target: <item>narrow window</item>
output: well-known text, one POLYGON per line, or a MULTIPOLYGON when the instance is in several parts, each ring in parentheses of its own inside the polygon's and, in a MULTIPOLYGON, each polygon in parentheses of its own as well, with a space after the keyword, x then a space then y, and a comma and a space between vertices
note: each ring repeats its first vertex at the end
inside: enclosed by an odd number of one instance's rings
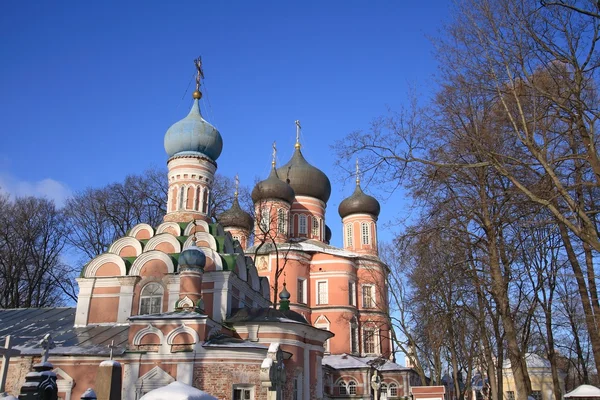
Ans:
POLYGON ((269 209, 267 208, 262 208, 260 211, 260 228, 263 233, 265 233, 269 231, 270 225, 270 218, 269 209))
POLYGON ((299 234, 302 234, 306 235, 307 233, 307 217, 304 215, 299 215, 299 234))
POLYGON ((286 232, 287 221, 286 210, 284 209, 279 209, 278 212, 278 233, 280 233, 285 234, 286 232))
POLYGON ((350 223, 346 225, 346 241, 347 247, 352 247, 353 245, 353 234, 352 223, 350 223))
POLYGON ((372 328, 367 328, 363 329, 363 352, 367 354, 371 354, 375 353, 375 330, 372 328))
POLYGON ((398 396, 398 387, 395 383, 391 383, 389 387, 389 394, 391 397, 395 397, 398 396))
POLYGON ((359 352, 358 345, 358 328, 355 317, 351 322, 350 327, 350 347, 351 353, 357 353, 359 352))
POLYGON ((184 203, 185 187, 183 186, 179 189, 178 210, 182 210, 184 207, 184 203))
POLYGON ((249 400, 253 399, 252 393, 252 389, 248 388, 244 388, 234 387, 233 400, 249 400))
POLYGON ((142 288, 140 299, 140 315, 152 314, 156 314, 162 312, 163 287, 157 283, 150 283, 142 288))
POLYGON ((361 231, 362 243, 363 245, 367 245, 370 244, 370 233, 369 224, 365 222, 364 221, 361 225, 361 231))
POLYGON ((354 282, 349 282, 348 285, 349 297, 348 295, 349 305, 354 306, 356 306, 356 283, 354 282))
POLYGON ((328 292, 327 281, 320 281, 318 282, 317 283, 317 291, 318 293, 317 304, 327 304, 328 302, 328 292))
POLYGON ((339 392, 340 395, 346 395, 348 394, 347 391, 346 383, 344 381, 340 381, 338 384, 339 392))
POLYGON ((198 186, 196 190, 196 197, 195 210, 200 211, 201 209, 202 192, 200 186, 198 186))
POLYGON ((299 385, 300 387, 299 381, 299 377, 295 377, 293 381, 293 386, 292 399, 295 400, 299 400, 299 385))
POLYGON ((300 278, 298 278, 297 283, 297 302, 302 304, 306 304, 307 303, 306 296, 306 279, 300 278))
POLYGON ((362 288, 363 308, 373 308, 374 306, 374 298, 373 294, 374 290, 374 286, 372 285, 363 285, 362 288))
POLYGON ((209 201, 209 192, 208 188, 205 188, 203 195, 202 211, 205 215, 206 214, 208 213, 209 201))
MULTIPOLYGON (((388 396, 388 389, 386 384, 384 383, 382 383, 380 387, 380 394, 388 396)), ((388 397, 384 397, 382 398, 386 398, 388 397)))
POLYGON ((320 225, 318 219, 314 217, 312 219, 312 238, 318 238, 319 236, 319 229, 320 225))

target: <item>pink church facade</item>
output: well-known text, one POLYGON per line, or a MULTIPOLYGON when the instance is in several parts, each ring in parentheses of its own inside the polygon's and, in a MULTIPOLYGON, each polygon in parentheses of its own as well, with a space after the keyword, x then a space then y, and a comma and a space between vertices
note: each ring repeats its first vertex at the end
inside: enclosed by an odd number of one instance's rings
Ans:
MULTIPOLYGON (((394 354, 388 311, 386 279, 388 268, 378 257, 377 242, 378 201, 362 192, 358 178, 356 191, 338 207, 343 226, 344 247, 339 249, 329 245, 331 233, 326 224, 326 208, 332 186, 324 173, 306 161, 297 142, 292 160, 278 169, 274 164, 270 176, 257 184, 252 193, 256 221, 238 206, 237 194, 232 207, 213 221, 209 218, 211 190, 223 141, 218 131, 201 117, 198 105, 201 95, 197 89, 190 114, 167 130, 164 143, 168 156, 168 190, 167 213, 161 226, 140 224, 110 246, 109 250, 86 264, 78 281, 79 295, 76 308, 38 312, 52 322, 59 344, 49 355, 58 377, 60 398, 77 400, 88 387, 93 387, 98 364, 111 353, 123 367, 123 399, 138 400, 143 394, 176 380, 197 387, 221 399, 279 399, 370 398, 375 390, 390 399, 409 396, 412 371, 392 362, 394 354), (284 367, 275 374, 264 360, 279 356, 284 367)), ((19 343, 20 356, 11 358, 7 390, 16 395, 27 371, 41 354, 33 339, 19 343)), ((10 318, 26 323, 18 310, 0 311, 0 319, 10 318)))

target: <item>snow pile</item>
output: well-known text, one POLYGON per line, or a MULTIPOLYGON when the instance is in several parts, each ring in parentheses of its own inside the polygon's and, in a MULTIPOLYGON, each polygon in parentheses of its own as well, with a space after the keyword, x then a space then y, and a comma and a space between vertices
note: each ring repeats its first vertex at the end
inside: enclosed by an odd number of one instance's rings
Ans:
POLYGON ((588 385, 581 385, 572 391, 564 395, 565 398, 576 398, 580 397, 591 398, 593 397, 596 398, 600 397, 600 390, 594 386, 588 385))
POLYGON ((142 400, 166 400, 164 399, 173 400, 218 400, 217 398, 203 391, 177 381, 175 381, 166 386, 151 391, 139 399, 142 400))

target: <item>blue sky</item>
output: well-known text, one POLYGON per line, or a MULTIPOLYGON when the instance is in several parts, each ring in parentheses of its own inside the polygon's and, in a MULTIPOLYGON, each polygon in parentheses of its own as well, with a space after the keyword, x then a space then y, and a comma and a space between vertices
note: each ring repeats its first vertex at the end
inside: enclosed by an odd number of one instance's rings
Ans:
MULTIPOLYGON (((439 35, 448 15, 448 1, 318 1, 127 2, 0 2, 0 185, 11 194, 44 194, 61 201, 72 192, 121 180, 129 173, 139 173, 152 166, 164 166, 167 158, 162 143, 168 126, 187 115, 191 102, 193 59, 202 54, 205 72, 203 116, 220 130, 225 145, 218 163, 218 172, 230 176, 239 173, 242 184, 251 185, 257 177, 265 178, 269 172, 272 141, 277 141, 279 166, 291 157, 295 136, 294 120, 301 120, 303 152, 307 160, 324 171, 332 181, 333 191, 327 210, 327 221, 333 231, 333 245, 341 244, 338 203, 353 192, 353 183, 340 181, 343 172, 335 169, 330 145, 354 130, 367 129, 371 120, 404 103, 409 86, 415 86, 425 97, 430 93, 436 69, 431 38, 439 35)), ((391 238, 391 230, 384 228, 385 223, 409 212, 401 192, 382 202, 380 238, 391 238)))

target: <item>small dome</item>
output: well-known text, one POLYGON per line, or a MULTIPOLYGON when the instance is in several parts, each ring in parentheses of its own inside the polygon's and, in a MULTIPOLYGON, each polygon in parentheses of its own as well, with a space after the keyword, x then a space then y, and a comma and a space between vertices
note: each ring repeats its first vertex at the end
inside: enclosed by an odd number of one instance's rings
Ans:
POLYGON ((217 216, 217 221, 224 227, 240 227, 250 231, 253 226, 253 219, 250 214, 249 214, 240 207, 239 202, 237 197, 235 197, 231 207, 227 210, 217 216))
POLYGON ((206 257, 202 250, 192 243, 192 246, 181 252, 179 256, 178 263, 180 268, 192 268, 203 269, 206 263, 206 257))
POLYGON ((255 186, 251 194, 252 199, 255 204, 262 200, 271 199, 273 198, 283 200, 291 204, 295 197, 294 191, 290 185, 280 179, 275 168, 273 167, 269 176, 267 179, 260 182, 255 186))
POLYGON ((279 298, 282 300, 289 300, 290 296, 291 296, 289 292, 286 287, 286 283, 284 281, 282 290, 279 294, 279 298))
POLYGON ((340 204, 338 209, 339 215, 343 218, 349 215, 361 213, 368 214, 378 217, 380 210, 380 204, 375 198, 364 193, 358 183, 354 192, 350 197, 343 200, 340 204))
POLYGON ((326 243, 330 243, 332 235, 332 232, 329 226, 326 225, 325 230, 325 241, 326 243))
POLYGON ((169 158, 176 155, 199 154, 205 155, 214 161, 220 156, 223 145, 222 137, 216 128, 202 118, 199 107, 199 99, 194 99, 194 102, 188 115, 183 119, 173 124, 167 131, 164 140, 164 146, 169 158))
POLYGON ((288 163, 277 169, 278 174, 281 179, 289 183, 296 195, 309 196, 319 199, 326 203, 330 197, 331 191, 331 185, 329 179, 322 171, 308 163, 303 156, 299 147, 297 147, 292 157, 288 163))

